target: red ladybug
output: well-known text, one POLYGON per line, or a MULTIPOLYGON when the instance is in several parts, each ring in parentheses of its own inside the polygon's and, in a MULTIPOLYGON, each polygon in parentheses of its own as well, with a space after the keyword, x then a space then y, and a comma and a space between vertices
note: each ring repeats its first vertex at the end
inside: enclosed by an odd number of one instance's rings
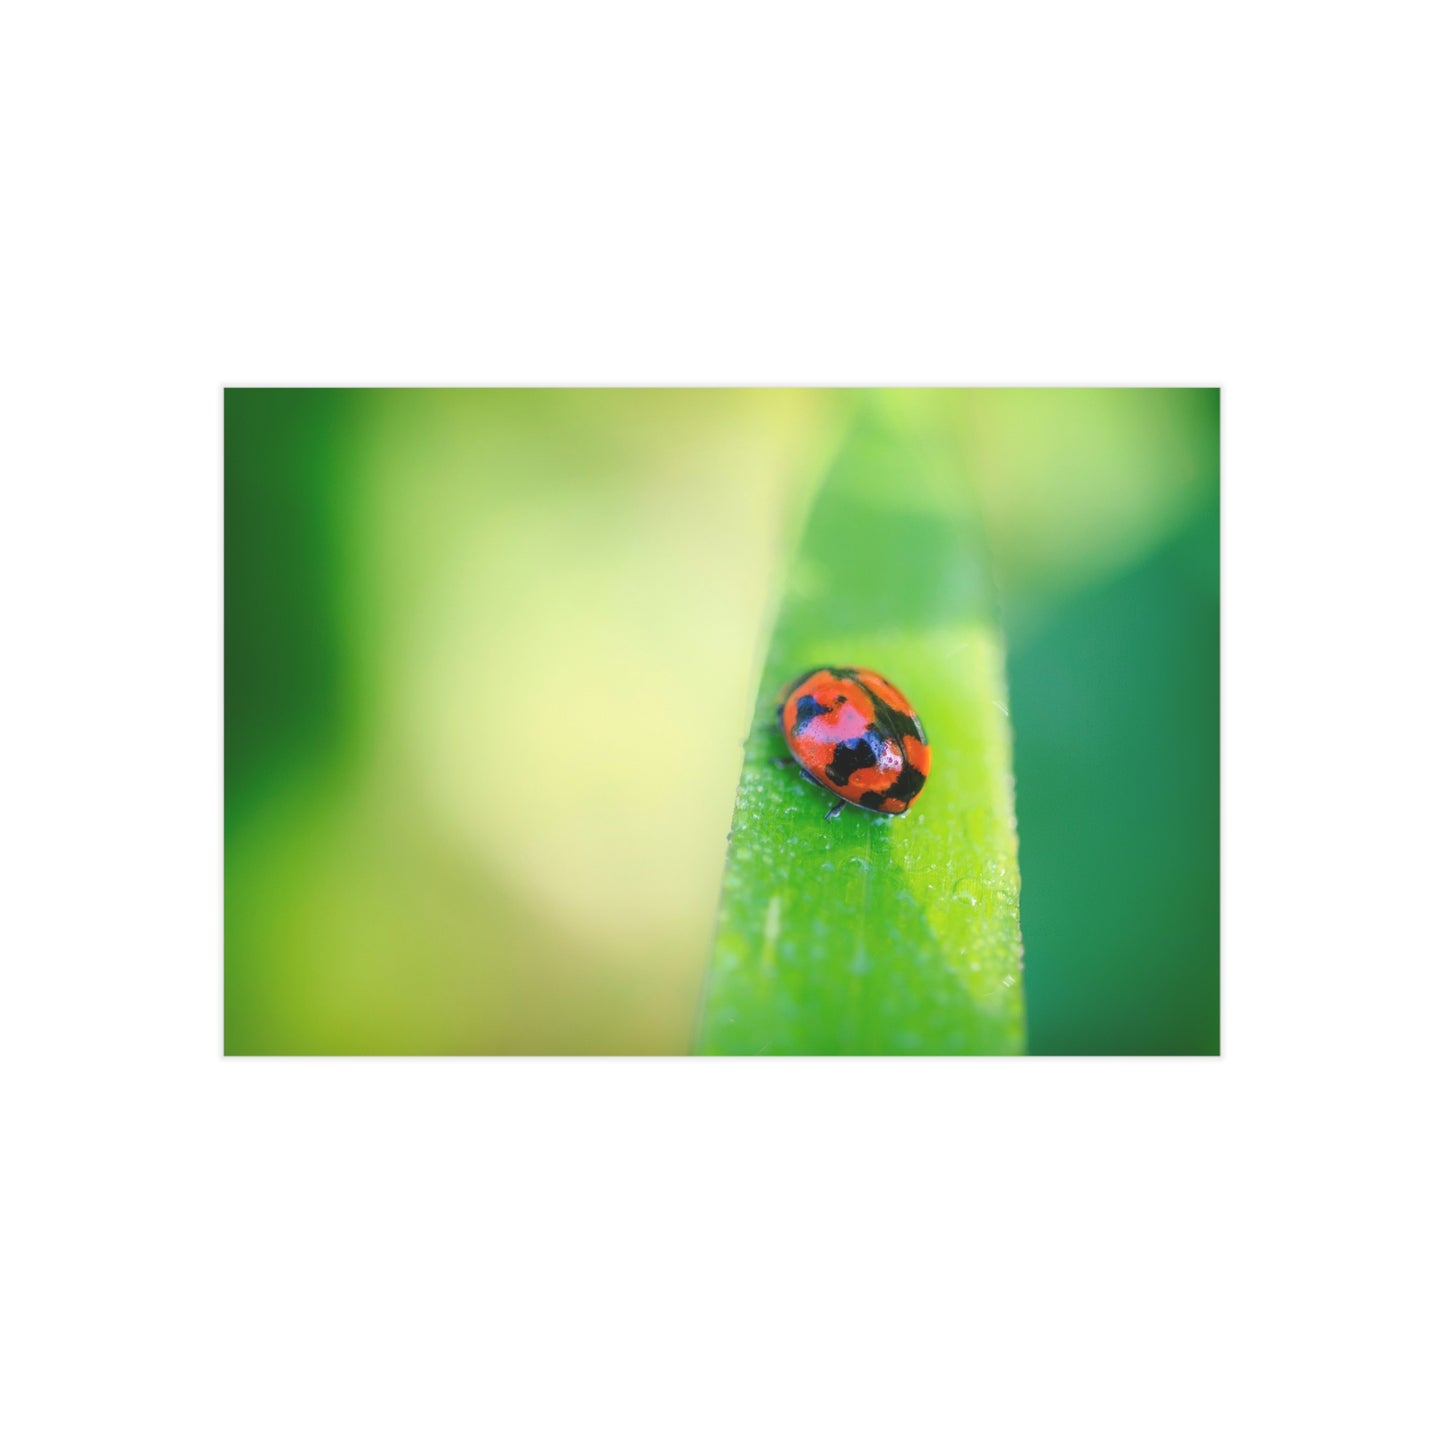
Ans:
POLYGON ((839 816, 845 802, 890 815, 904 814, 925 785, 932 757, 921 722, 905 695, 877 673, 862 669, 829 667, 812 670, 786 688, 777 716, 793 759, 808 777, 841 799, 827 814, 828 820, 839 816))

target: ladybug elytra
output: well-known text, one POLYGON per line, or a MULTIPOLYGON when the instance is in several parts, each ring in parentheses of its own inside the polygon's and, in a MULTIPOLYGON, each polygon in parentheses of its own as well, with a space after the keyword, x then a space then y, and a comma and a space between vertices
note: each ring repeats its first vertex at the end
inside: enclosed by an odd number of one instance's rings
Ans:
POLYGON ((806 673, 787 688, 778 709, 778 720, 793 759, 807 777, 841 799, 826 815, 830 820, 841 813, 844 802, 889 815, 904 814, 925 785, 932 758, 923 727, 911 704, 898 689, 874 671, 828 666, 806 673))

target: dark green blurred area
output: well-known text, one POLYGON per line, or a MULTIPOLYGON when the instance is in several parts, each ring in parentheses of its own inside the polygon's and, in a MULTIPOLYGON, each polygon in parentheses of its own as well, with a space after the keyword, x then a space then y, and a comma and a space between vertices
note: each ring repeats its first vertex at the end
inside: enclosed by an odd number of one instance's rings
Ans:
MULTIPOLYGON (((858 398, 851 392, 361 391, 230 390, 225 397, 226 1052, 233 1053, 666 1053, 687 1051, 711 930, 732 796, 778 568, 858 398)), ((1030 1051, 1037 1053, 1217 1053, 1219 1042, 1219 398, 1216 390, 935 392, 987 519, 1009 650, 1030 1051)))
POLYGON ((1219 513, 1211 511, 1139 565, 1074 599, 1009 657, 1015 748, 1030 1049, 1035 1054, 1215 1054, 1219 1047, 1219 513))
POLYGON ((295 752, 322 758, 337 745, 344 716, 340 607, 337 595, 333 512, 338 503, 334 438, 345 413, 345 394, 322 391, 241 391, 227 393, 225 417, 225 691, 227 820, 234 820, 251 788, 295 752))

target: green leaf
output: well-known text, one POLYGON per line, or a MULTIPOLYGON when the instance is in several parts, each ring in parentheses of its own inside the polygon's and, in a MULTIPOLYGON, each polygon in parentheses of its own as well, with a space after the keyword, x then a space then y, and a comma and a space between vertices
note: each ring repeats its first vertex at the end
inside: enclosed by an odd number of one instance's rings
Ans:
POLYGON ((718 1054, 1012 1054, 1024 1051, 1017 845, 1003 653, 979 517, 928 393, 865 394, 848 437, 820 489, 785 584, 745 753, 698 1036, 699 1051, 718 1054), (909 812, 895 819, 850 806, 832 823, 823 818, 834 797, 772 761, 787 754, 775 717, 780 691, 803 672, 820 665, 867 667, 883 674, 912 700, 934 750, 930 780, 909 812))

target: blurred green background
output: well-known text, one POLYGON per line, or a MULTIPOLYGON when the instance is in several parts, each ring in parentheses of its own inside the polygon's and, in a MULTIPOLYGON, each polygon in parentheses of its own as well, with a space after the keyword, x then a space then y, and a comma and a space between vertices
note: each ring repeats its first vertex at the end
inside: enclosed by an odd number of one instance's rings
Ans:
MULTIPOLYGON (((227 1053, 678 1053, 689 1049, 731 812, 778 570, 860 395, 846 391, 228 390, 225 397, 225 1043, 227 1053)), ((1010 653, 1030 1050, 1036 1053, 1214 1053, 1219 1042, 1219 398, 1217 390, 980 390, 932 393, 986 516, 1010 653)))

